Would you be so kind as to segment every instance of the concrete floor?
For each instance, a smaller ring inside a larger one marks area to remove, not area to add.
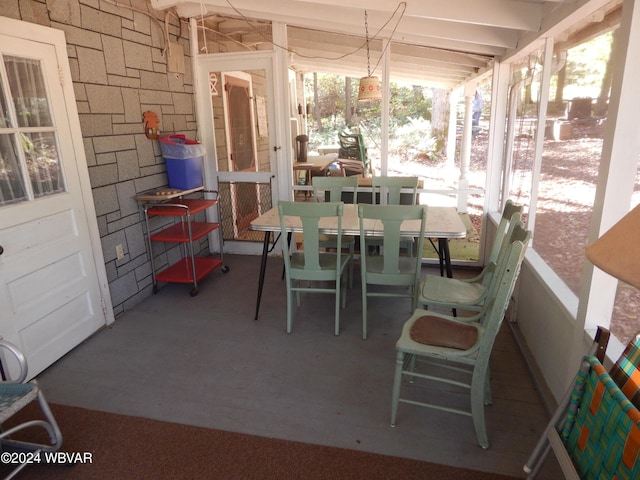
[[[397,427],[390,428],[390,403],[394,366],[394,344],[410,311],[408,299],[373,299],[369,305],[369,339],[362,341],[360,283],[358,274],[353,288],[348,291],[347,308],[341,312],[341,335],[333,335],[333,299],[326,295],[305,295],[295,314],[292,335],[285,334],[286,301],[281,259],[270,258],[259,320],[253,320],[260,257],[226,255],[230,273],[215,272],[201,283],[199,296],[189,297],[189,286],[175,284],[163,285],[159,292],[119,317],[114,324],[93,336],[38,376],[49,402],[259,435],[380,453],[523,477],[522,467],[542,431],[548,418],[508,326],[503,326],[492,355],[492,385],[495,403],[486,410],[491,449],[483,450],[477,445],[471,418],[405,405],[400,406]],[[469,394],[435,388],[430,391],[452,402],[465,402]],[[560,478],[554,461],[538,478]]]

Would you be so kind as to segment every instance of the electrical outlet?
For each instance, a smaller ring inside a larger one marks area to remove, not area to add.
[[[115,248],[116,252],[116,256],[118,260],[122,259],[125,255],[124,254],[123,245],[122,244],[118,244]]]

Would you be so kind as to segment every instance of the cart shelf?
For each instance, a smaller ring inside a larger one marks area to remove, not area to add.
[[[217,200],[207,199],[182,199],[169,203],[150,207],[147,212],[149,216],[179,216],[194,215],[210,207],[217,205]]]
[[[202,280],[208,274],[218,267],[222,265],[222,260],[218,257],[194,257],[196,273],[194,277],[193,272],[191,258],[186,257],[155,275],[158,281],[177,283],[191,283]]]
[[[151,235],[151,241],[168,242],[189,242],[189,223],[177,223],[161,231]],[[191,222],[191,239],[196,240],[219,228],[219,223],[197,222]]]
[[[227,273],[229,269],[223,262],[223,244],[219,223],[195,221],[194,215],[212,207],[216,209],[217,217],[220,218],[219,206],[216,191],[204,191],[216,195],[215,199],[200,198],[196,199],[186,199],[178,197],[159,199],[161,203],[145,203],[145,216],[148,235],[153,281],[153,290],[156,294],[158,281],[165,282],[189,284],[194,285],[190,293],[193,297],[198,294],[198,282],[214,270],[220,267],[223,273]],[[154,261],[152,251],[152,242],[166,242],[183,244],[183,258],[174,264],[159,272],[155,271]],[[195,256],[193,242],[217,230],[220,243],[220,256],[201,257]],[[151,233],[149,225],[149,218],[154,216],[175,217],[173,224],[157,232]],[[148,194],[143,199],[154,198]]]

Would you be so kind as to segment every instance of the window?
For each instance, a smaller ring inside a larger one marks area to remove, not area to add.
[[[66,191],[59,155],[55,131],[40,61],[5,55],[0,68],[0,176],[0,205],[5,205]]]

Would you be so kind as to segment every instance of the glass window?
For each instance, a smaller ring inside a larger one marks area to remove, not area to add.
[[[0,76],[0,205],[6,205],[65,191],[65,185],[54,125],[40,61],[12,56],[3,56],[4,75]],[[7,78],[6,84],[1,79]]]
[[[579,294],[586,242],[595,197],[596,185],[601,156],[610,84],[609,70],[612,66],[608,59],[611,49],[612,34],[608,33],[590,41],[555,52],[554,64],[556,68],[551,79],[541,166],[533,241],[533,247],[575,294]]]
[[[0,134],[0,206],[26,200],[26,191],[22,166],[18,155],[14,140],[16,135]]]

